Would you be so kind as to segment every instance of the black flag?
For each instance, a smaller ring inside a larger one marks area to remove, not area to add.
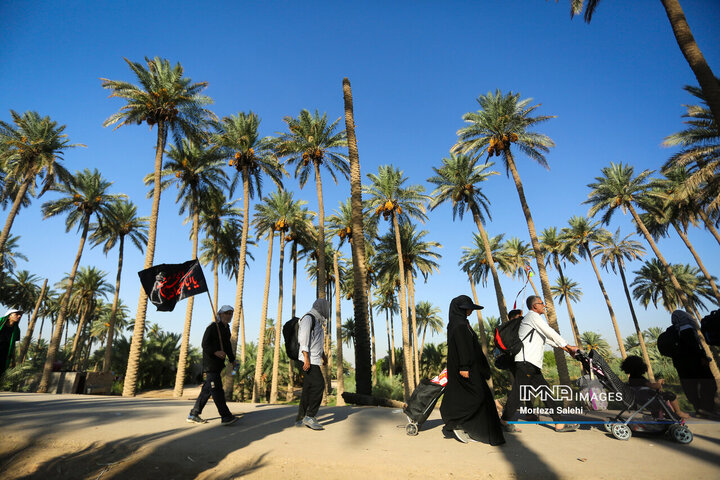
[[[158,311],[172,311],[178,301],[200,293],[207,292],[207,285],[200,265],[197,260],[191,260],[180,264],[162,264],[151,267],[138,273],[142,285],[150,301],[156,306]]]

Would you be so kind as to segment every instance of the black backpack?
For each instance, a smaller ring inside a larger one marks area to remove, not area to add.
[[[679,334],[677,329],[673,324],[658,336],[656,345],[659,352],[662,356],[672,357],[678,352],[679,346]]]
[[[523,349],[523,340],[534,333],[536,329],[532,329],[522,340],[519,336],[519,328],[522,321],[523,317],[518,317],[504,323],[495,329],[494,336],[494,349],[493,353],[495,366],[500,369],[506,370],[511,368],[514,364],[514,357]]]
[[[286,352],[289,358],[293,360],[298,360],[300,351],[299,339],[298,335],[300,318],[296,317],[293,317],[283,325],[282,331],[284,339]],[[316,319],[312,314],[308,313],[308,314],[312,319],[311,336],[315,327]]]
[[[701,331],[708,345],[720,346],[720,310],[714,310],[701,320]]]

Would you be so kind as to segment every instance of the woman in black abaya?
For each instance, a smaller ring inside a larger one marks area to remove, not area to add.
[[[490,367],[478,341],[477,335],[466,318],[475,310],[484,308],[473,303],[468,296],[462,295],[451,300],[449,312],[449,321],[447,329],[448,344],[447,365],[447,375],[448,381],[441,406],[441,413],[445,426],[442,431],[447,435],[455,435],[461,442],[476,441],[497,445],[505,443],[502,428],[495,404],[494,397],[486,381],[490,376]]]

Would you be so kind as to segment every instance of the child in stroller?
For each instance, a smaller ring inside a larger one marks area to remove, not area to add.
[[[664,379],[660,378],[657,382],[652,383],[647,379],[644,376],[648,369],[642,358],[635,355],[628,355],[621,365],[621,370],[629,375],[627,384],[636,391],[636,401],[645,401],[650,398],[655,398],[655,394],[649,390],[660,392],[660,396],[665,402],[669,403],[674,413],[681,419],[687,419],[691,416],[682,410],[674,393],[667,391],[663,391],[662,387],[664,383]],[[658,411],[657,407],[651,404],[650,407],[654,411]]]
[[[592,350],[587,355],[580,351],[575,355],[587,372],[592,371],[606,389],[619,395],[624,407],[622,411],[604,423],[605,430],[613,435],[616,439],[629,440],[633,432],[666,433],[677,442],[688,445],[693,439],[692,433],[684,423],[684,419],[679,418],[663,398],[660,392],[647,387],[633,387],[621,381],[604,360],[596,351]],[[626,412],[630,415],[626,418],[623,416]]]

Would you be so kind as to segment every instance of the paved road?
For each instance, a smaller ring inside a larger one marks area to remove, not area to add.
[[[193,401],[187,400],[71,395],[24,394],[0,392],[0,471],[3,479],[27,478],[58,479],[213,479],[228,478],[287,479],[463,478],[616,479],[720,479],[720,423],[692,421],[690,425],[696,439],[689,445],[680,445],[662,436],[634,437],[625,442],[614,439],[601,430],[588,427],[573,433],[556,433],[543,425],[522,425],[523,433],[507,436],[507,444],[501,447],[462,443],[442,437],[439,411],[435,411],[416,438],[405,435],[405,416],[390,409],[370,407],[322,407],[318,418],[327,428],[321,433],[293,426],[295,407],[233,403],[229,408],[242,418],[234,426],[221,427],[213,403],[208,404],[204,416],[212,421],[205,425],[190,425],[184,421]]]

